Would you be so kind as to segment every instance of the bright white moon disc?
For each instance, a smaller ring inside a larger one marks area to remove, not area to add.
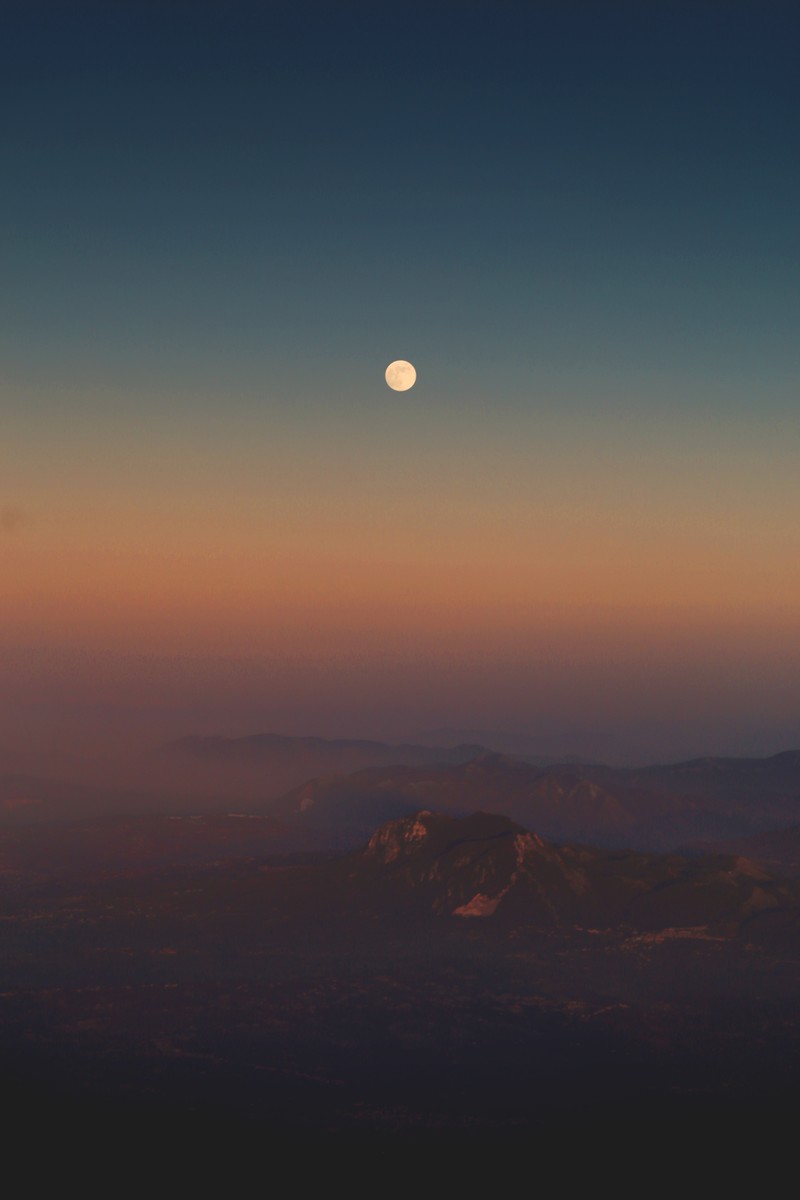
[[[416,371],[413,365],[405,360],[395,360],[386,368],[385,377],[389,387],[397,391],[405,391],[411,388],[416,383]]]

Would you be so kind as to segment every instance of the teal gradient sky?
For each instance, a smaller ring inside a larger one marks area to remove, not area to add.
[[[108,711],[145,729],[409,734],[428,725],[575,731],[576,740],[603,735],[617,756],[780,749],[800,734],[800,87],[796,65],[800,15],[792,4],[442,3],[421,4],[7,4],[0,60],[4,112],[0,324],[0,644],[7,666],[0,702],[10,740],[51,736]],[[382,370],[397,356],[414,361],[420,382],[401,397],[386,390]]]

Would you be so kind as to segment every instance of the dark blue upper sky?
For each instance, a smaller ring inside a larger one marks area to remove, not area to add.
[[[707,370],[710,360],[745,376],[784,370],[796,329],[800,194],[800,73],[795,70],[800,14],[791,4],[483,3],[43,4],[5,4],[0,71],[4,96],[4,326],[11,359],[24,371],[27,355],[124,373],[145,362],[172,377],[193,370],[258,379],[269,356],[271,377],[291,379],[303,360],[349,359],[361,349],[416,355],[432,367],[439,355],[503,379],[509,397],[532,371],[612,372],[624,359],[626,370]]]
[[[0,119],[2,130],[0,345],[0,648],[49,656],[50,649],[280,660],[298,699],[291,731],[412,732],[420,720],[440,725],[548,719],[598,728],[608,720],[690,730],[699,751],[725,726],[728,745],[781,748],[769,730],[796,729],[800,584],[800,287],[800,6],[773,2],[346,3],[5,2],[0,8]],[[12,714],[26,685],[46,704],[72,668],[35,675],[5,685]],[[385,364],[398,357],[415,362],[419,382],[400,399],[383,384]],[[341,658],[372,664],[343,713]],[[432,662],[445,643],[464,679],[446,687]],[[214,667],[209,693],[237,695],[238,668]],[[332,673],[323,689],[312,673],[324,659]],[[480,672],[499,663],[496,694]],[[86,697],[101,687],[87,667]],[[269,695],[267,666],[256,692]]]

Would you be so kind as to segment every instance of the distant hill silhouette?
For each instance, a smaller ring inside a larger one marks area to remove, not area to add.
[[[565,764],[542,768],[521,760],[491,753],[457,763],[427,767],[397,765],[367,769],[345,776],[328,776],[310,781],[269,805],[266,810],[285,821],[299,821],[332,845],[356,844],[370,827],[422,807],[459,816],[477,810],[501,814],[546,837],[611,847],[666,850],[696,839],[714,841],[794,825],[800,814],[800,753],[792,752],[765,759],[704,759],[682,764],[631,769]]]
[[[111,814],[173,814],[249,812],[275,818],[287,833],[282,845],[325,850],[347,849],[367,840],[378,824],[424,809],[460,816],[477,811],[499,813],[553,841],[578,841],[603,847],[661,851],[727,841],[739,852],[738,839],[800,825],[800,751],[789,751],[766,758],[704,758],[682,763],[628,769],[572,762],[545,766],[469,744],[449,748],[377,742],[357,739],[289,738],[267,734],[244,738],[184,738],[145,758],[128,763],[104,784],[7,774],[0,776],[0,824],[26,824]],[[781,850],[776,844],[775,854],[754,852],[756,861],[779,862]]]
[[[318,776],[349,773],[368,768],[402,765],[427,767],[465,762],[488,752],[484,746],[462,745],[451,747],[387,743],[362,739],[329,739],[313,737],[287,737],[267,733],[244,737],[192,736],[179,739],[159,748],[146,765],[148,777],[164,786],[171,786],[186,794],[243,802],[280,796],[285,791]]]

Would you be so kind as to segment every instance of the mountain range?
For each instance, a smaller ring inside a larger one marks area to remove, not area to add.
[[[589,765],[563,764],[545,767],[499,754],[482,754],[459,763],[421,767],[396,765],[313,779],[263,808],[277,818],[309,828],[321,845],[354,845],[384,820],[405,816],[421,808],[458,816],[480,810],[503,815],[549,839],[584,842],[601,847],[668,850],[698,839],[710,842],[793,826],[800,815],[800,752],[790,752],[765,759],[703,759],[681,764],[628,769]]]
[[[165,823],[169,816],[215,815],[220,842],[243,847],[247,840],[234,822],[224,833],[220,820],[239,814],[263,819],[251,825],[256,853],[267,853],[271,832],[275,854],[295,850],[342,851],[366,842],[379,824],[425,809],[457,817],[480,811],[502,815],[547,839],[638,850],[704,852],[719,842],[771,868],[784,859],[791,874],[793,860],[776,835],[800,824],[800,752],[790,751],[767,758],[703,758],[684,763],[627,768],[569,762],[549,765],[491,752],[480,746],[433,747],[410,744],[399,745],[355,739],[287,738],[269,734],[248,738],[188,738],[169,744],[105,785],[14,775],[0,776],[0,823],[4,826],[147,814],[152,828],[145,837],[175,842],[174,832]],[[179,839],[183,846],[212,844],[211,825]],[[772,849],[738,844],[754,835],[775,837]]]
[[[268,852],[288,831],[263,816],[165,816],[6,826],[0,844],[0,1061],[24,1116],[80,1140],[91,1127],[105,1140],[116,1129],[136,1145],[183,1122],[188,1146],[231,1130],[270,1148],[324,1136],[338,1143],[385,1135],[390,1149],[400,1136],[465,1147],[493,1136],[547,1148],[550,1129],[562,1132],[572,1148],[604,1122],[604,1138],[636,1137],[639,1115],[661,1140],[721,1120],[727,1137],[752,1137],[783,1118],[796,1094],[800,887],[740,858],[712,854],[693,858],[554,842],[499,814],[447,815],[422,809],[374,828],[368,841],[343,855],[276,857]]]
[[[763,923],[770,916],[796,910],[800,895],[796,885],[775,880],[748,860],[729,856],[708,856],[692,860],[670,855],[612,852],[579,845],[556,845],[500,816],[480,812],[461,819],[425,811],[380,826],[364,849],[318,869],[337,882],[329,904],[351,904],[358,911],[408,912],[469,920],[493,919],[551,929],[628,927],[640,930],[678,929],[693,936],[730,935],[748,924]]]
[[[189,736],[164,744],[140,766],[152,786],[198,800],[224,800],[242,803],[277,797],[286,791],[315,777],[397,765],[427,767],[467,762],[487,752],[485,747],[477,745],[437,746],[405,743],[394,744],[364,739],[329,739],[314,737],[290,737],[267,733],[245,737]]]

